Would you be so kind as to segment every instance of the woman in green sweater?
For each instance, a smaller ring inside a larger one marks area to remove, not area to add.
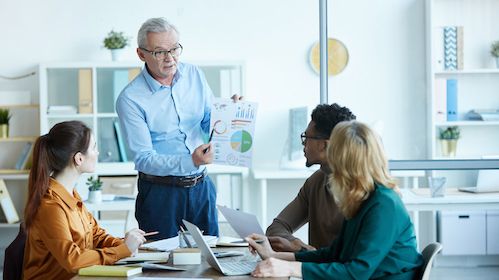
[[[345,218],[340,236],[329,246],[318,250],[293,253],[273,251],[265,236],[253,234],[247,238],[252,252],[257,252],[263,260],[251,274],[256,277],[281,277],[292,276],[307,279],[398,279],[409,280],[414,278],[423,262],[421,255],[417,251],[413,225],[400,197],[395,183],[388,173],[387,160],[378,136],[365,124],[355,121],[338,123],[330,136],[328,150],[328,159],[332,172],[329,180],[332,192],[337,203]],[[255,243],[255,239],[266,239],[262,244]]]

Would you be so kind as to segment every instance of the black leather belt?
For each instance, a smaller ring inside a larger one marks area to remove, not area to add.
[[[160,176],[150,175],[140,172],[139,173],[139,179],[158,184],[173,185],[187,188],[195,186],[197,183],[202,181],[206,175],[206,170],[201,173],[193,175],[185,176]]]

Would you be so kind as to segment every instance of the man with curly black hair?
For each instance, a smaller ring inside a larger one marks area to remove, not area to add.
[[[306,159],[306,166],[309,167],[317,163],[321,167],[307,179],[294,200],[286,206],[267,229],[266,233],[274,250],[279,251],[289,251],[312,250],[330,245],[333,240],[339,235],[344,217],[336,206],[335,200],[328,186],[328,175],[330,171],[327,159],[327,147],[330,135],[334,127],[340,122],[353,120],[357,117],[347,108],[334,103],[330,105],[326,104],[320,104],[312,111],[311,120],[305,132],[300,135],[304,149],[304,155]],[[309,223],[309,246],[292,234],[306,223]]]

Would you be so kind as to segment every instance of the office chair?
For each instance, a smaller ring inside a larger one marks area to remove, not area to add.
[[[424,261],[423,265],[420,270],[420,278],[415,279],[428,280],[430,279],[430,273],[435,256],[441,251],[443,247],[440,243],[436,242],[430,244],[426,246],[422,252],[423,261]]]
[[[3,280],[15,280],[22,279],[23,260],[24,256],[24,251],[26,240],[26,234],[23,222],[20,225],[19,233],[14,240],[5,250],[5,255],[3,273]]]

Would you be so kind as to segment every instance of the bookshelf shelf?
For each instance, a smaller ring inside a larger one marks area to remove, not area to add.
[[[99,113],[95,115],[99,118],[116,118],[119,116],[115,113]]]
[[[499,126],[499,121],[454,121],[452,122],[437,122],[435,123],[435,127],[455,126]]]
[[[47,114],[47,118],[54,119],[80,119],[91,118],[94,116],[91,114]]]
[[[499,74],[499,69],[491,68],[486,68],[482,69],[467,69],[463,70],[443,71],[437,71],[433,74],[438,75],[465,75],[472,74],[470,75],[477,74]]]

